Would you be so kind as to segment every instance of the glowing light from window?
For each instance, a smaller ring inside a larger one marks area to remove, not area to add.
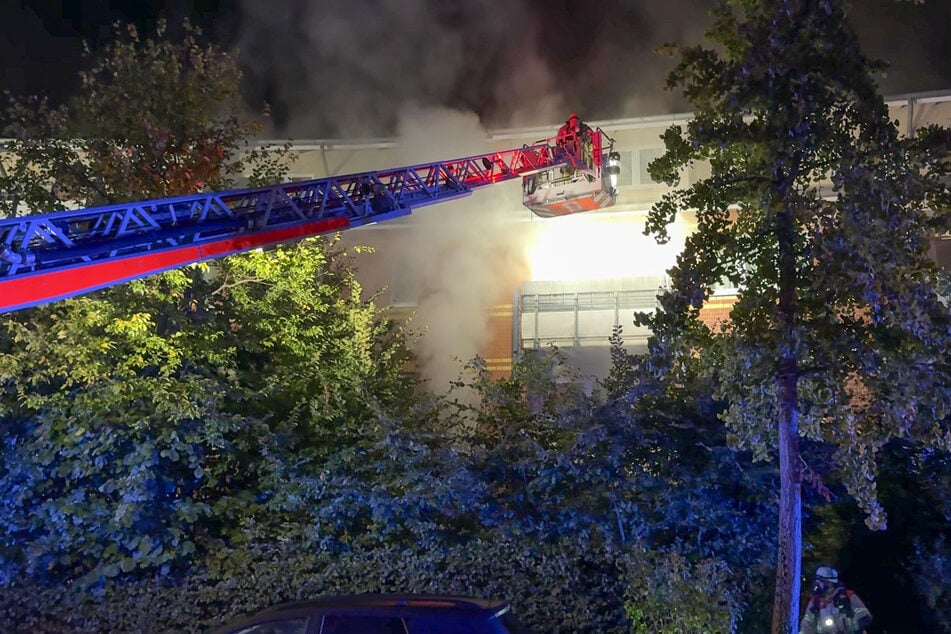
[[[591,280],[663,275],[675,262],[676,256],[683,248],[683,232],[677,223],[670,228],[671,242],[661,246],[651,237],[643,235],[643,218],[635,216],[594,217],[579,214],[573,216],[551,219],[538,224],[535,238],[527,247],[526,255],[530,266],[532,280]]]

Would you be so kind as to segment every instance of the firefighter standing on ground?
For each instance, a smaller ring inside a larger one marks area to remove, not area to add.
[[[872,621],[872,616],[862,601],[856,594],[839,583],[837,571],[830,566],[822,566],[817,569],[811,597],[800,625],[799,634],[862,634]]]

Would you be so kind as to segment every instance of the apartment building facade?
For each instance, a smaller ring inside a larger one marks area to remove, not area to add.
[[[643,233],[647,211],[668,189],[650,179],[646,166],[664,151],[660,136],[669,126],[687,122],[689,114],[587,122],[612,137],[621,156],[617,205],[608,209],[556,218],[538,218],[521,205],[520,183],[510,182],[478,190],[466,199],[416,210],[411,216],[346,232],[341,238],[346,246],[367,245],[374,251],[358,256],[359,276],[367,292],[383,289],[378,302],[395,307],[421,335],[418,350],[423,375],[453,378],[463,362],[479,354],[492,374],[503,377],[511,371],[513,354],[556,346],[586,372],[603,373],[608,361],[608,339],[615,325],[622,326],[625,342],[633,349],[642,349],[649,333],[633,324],[634,312],[654,310],[657,292],[667,284],[666,273],[695,224],[690,212],[681,213],[671,228],[671,242],[662,246]],[[553,136],[558,127],[483,131],[459,113],[428,113],[410,124],[411,133],[399,139],[372,139],[364,141],[293,140],[296,158],[291,175],[294,179],[319,178],[517,148]],[[951,91],[947,92],[896,96],[886,100],[903,135],[929,124],[951,125]],[[704,310],[704,318],[714,322],[727,316],[736,289],[718,288]],[[932,256],[945,268],[951,269],[951,242],[939,236],[933,241]],[[696,165],[681,175],[684,186],[709,176],[708,165]]]

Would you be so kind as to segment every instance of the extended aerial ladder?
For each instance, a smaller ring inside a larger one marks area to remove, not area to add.
[[[552,183],[573,180],[584,183],[584,191],[552,192],[561,207],[567,198],[591,200],[553,215],[612,205],[617,198],[611,179],[601,178],[601,165],[617,154],[599,151],[594,157],[583,156],[551,140],[516,149],[407,167],[214,193],[207,193],[10,218],[0,220],[0,313],[52,302],[190,264],[312,236],[384,221],[411,214],[412,209],[470,195],[474,189],[523,177],[523,202],[538,214],[538,175],[562,175],[543,179]],[[598,148],[611,149],[613,142],[598,130]]]

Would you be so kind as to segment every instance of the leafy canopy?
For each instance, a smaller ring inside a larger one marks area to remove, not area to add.
[[[25,576],[89,586],[127,574],[166,575],[187,569],[210,549],[241,542],[245,527],[267,517],[266,505],[301,464],[330,452],[351,432],[404,399],[413,386],[402,373],[407,356],[401,331],[361,294],[348,257],[329,240],[308,241],[169,272],[74,299],[5,315],[0,320],[0,506],[0,578],[6,581]],[[239,117],[236,102],[240,77],[232,54],[199,43],[199,34],[186,24],[182,39],[173,39],[161,25],[153,38],[117,28],[116,39],[97,54],[87,50],[90,68],[82,77],[82,91],[56,109],[35,100],[15,101],[8,112],[15,140],[6,147],[13,164],[1,185],[19,197],[6,211],[44,211],[66,205],[184,194],[208,187],[223,187],[242,175],[278,180],[286,169],[283,153],[248,149],[258,124]]]
[[[936,268],[927,256],[928,238],[947,232],[947,130],[927,129],[910,138],[901,138],[873,79],[880,66],[863,56],[841,0],[725,0],[717,5],[709,36],[715,48],[684,47],[667,86],[681,89],[696,111],[687,126],[673,126],[662,135],[668,152],[648,166],[654,179],[676,187],[685,168],[701,162],[709,165],[710,176],[664,196],[651,210],[646,230],[666,239],[666,227],[679,212],[695,213],[696,227],[671,273],[672,288],[661,299],[662,310],[644,320],[654,331],[650,347],[659,376],[678,384],[696,365],[714,381],[717,396],[729,404],[722,416],[734,446],[750,449],[761,461],[779,455],[780,474],[777,578],[772,630],[776,633],[797,630],[801,561],[801,489],[804,468],[799,439],[835,448],[834,471],[867,514],[868,525],[882,529],[887,521],[877,494],[877,453],[892,438],[906,438],[946,450],[951,449],[948,349],[951,342],[951,318],[935,292]],[[710,326],[700,313],[713,287],[725,279],[739,291],[727,323]]]
[[[240,103],[240,70],[233,54],[214,46],[203,44],[200,30],[185,22],[178,38],[168,32],[165,22],[160,22],[153,37],[144,37],[132,26],[115,25],[114,37],[100,52],[85,48],[86,69],[80,75],[80,90],[60,105],[52,105],[45,98],[11,96],[4,115],[7,153],[13,160],[0,175],[0,189],[8,193],[0,208],[7,217],[22,211],[40,212],[64,209],[71,204],[85,206],[179,195],[198,191],[227,189],[243,172],[255,179],[280,179],[283,169],[282,154],[251,146],[255,135],[262,129],[261,122],[247,117]]]
[[[934,290],[936,269],[927,252],[929,237],[948,232],[946,188],[948,132],[937,128],[920,129],[912,138],[901,137],[873,83],[879,65],[864,58],[846,22],[841,1],[725,2],[717,12],[711,36],[720,49],[686,48],[668,86],[681,88],[696,108],[691,122],[665,131],[666,154],[649,166],[654,178],[677,186],[684,169],[701,162],[710,164],[711,177],[667,194],[651,211],[647,229],[663,238],[675,214],[691,210],[698,226],[671,273],[673,288],[662,300],[663,312],[652,317],[653,351],[671,373],[699,364],[716,383],[718,395],[730,404],[723,417],[735,444],[766,460],[776,448],[779,361],[787,344],[797,360],[799,430],[806,439],[835,446],[838,471],[877,527],[886,522],[875,496],[875,454],[892,437],[908,437],[948,449],[950,317]],[[713,288],[723,280],[740,289],[727,324],[704,324],[700,311]],[[782,279],[779,217],[787,212],[792,220],[793,277]],[[791,341],[786,341],[780,314],[781,293],[787,290],[794,296],[795,318]]]

